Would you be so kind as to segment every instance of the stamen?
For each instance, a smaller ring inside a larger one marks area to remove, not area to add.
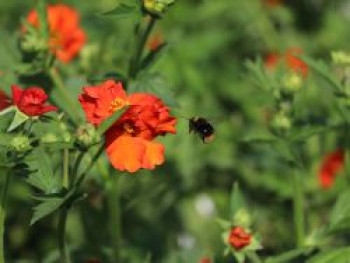
[[[117,98],[115,99],[111,102],[109,107],[109,111],[114,112],[124,107],[125,106],[125,102],[124,100],[120,98]]]

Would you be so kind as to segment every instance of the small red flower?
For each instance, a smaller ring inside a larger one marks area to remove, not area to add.
[[[230,232],[228,241],[231,246],[237,250],[239,250],[247,246],[251,243],[251,235],[245,231],[245,229],[241,227],[237,226],[235,227],[233,227]]]
[[[286,67],[291,70],[302,75],[305,79],[307,77],[308,71],[308,65],[296,56],[302,54],[302,50],[299,48],[290,48],[286,50],[286,51],[283,55],[276,53],[269,53],[265,58],[264,63],[266,67],[270,70],[274,70],[282,60],[284,62]]]
[[[324,158],[321,165],[319,172],[319,180],[322,188],[325,189],[329,189],[333,184],[337,174],[344,166],[345,158],[345,154],[343,150],[339,149],[335,151],[327,154]]]
[[[123,88],[121,83],[116,83],[112,80],[108,80],[99,86],[83,88],[84,93],[79,96],[79,100],[85,112],[88,121],[97,126],[116,111],[128,106],[128,110],[108,129],[105,135],[105,145],[107,155],[112,165],[117,169],[122,171],[135,172],[142,168],[149,169],[153,169],[164,162],[164,145],[153,141],[159,135],[164,135],[167,133],[176,133],[176,119],[169,115],[169,110],[160,99],[155,96],[143,93],[135,93],[127,96]]]
[[[266,5],[270,6],[268,7],[273,7],[277,6],[281,4],[283,0],[265,0]]]
[[[202,258],[201,258],[199,262],[200,263],[211,263],[212,262],[210,258],[206,257]]]
[[[4,110],[5,109],[11,105],[11,101],[9,97],[6,95],[4,91],[0,90],[0,111]]]
[[[48,20],[49,34],[49,45],[52,53],[61,61],[66,63],[72,60],[79,52],[86,41],[86,37],[85,33],[81,28],[79,24],[79,16],[78,12],[74,9],[66,5],[62,4],[57,4],[55,5],[48,5],[47,10]],[[39,20],[38,15],[36,10],[32,10],[28,15],[27,20],[30,24],[36,27],[39,27]]]
[[[50,105],[44,105],[48,97],[44,90],[40,88],[36,87],[31,87],[27,89],[23,90],[15,85],[11,86],[12,91],[13,103],[20,111],[29,116],[39,116],[51,111],[56,111],[57,107]]]

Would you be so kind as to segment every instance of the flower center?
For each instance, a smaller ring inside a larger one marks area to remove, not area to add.
[[[127,122],[123,124],[123,128],[125,132],[126,133],[132,135],[136,134],[135,133],[135,130],[132,124],[128,122]]]
[[[114,112],[124,107],[125,106],[125,102],[124,100],[120,98],[117,98],[115,99],[111,102],[109,107],[109,111]]]

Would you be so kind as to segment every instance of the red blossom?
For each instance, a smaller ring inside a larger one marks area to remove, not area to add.
[[[200,263],[211,263],[212,262],[210,258],[206,257],[202,258],[201,258],[199,262]]]
[[[79,24],[79,14],[75,9],[64,4],[58,4],[54,5],[48,5],[47,10],[49,33],[49,45],[52,53],[61,61],[66,63],[72,60],[79,52],[85,43],[86,39],[85,32],[81,28]],[[30,24],[36,27],[39,27],[39,20],[38,15],[36,10],[32,10],[28,15],[27,20]]]
[[[321,165],[319,172],[319,181],[323,189],[329,189],[334,183],[337,174],[344,166],[345,158],[345,154],[343,150],[339,149],[335,151],[327,154],[324,158]]]
[[[5,109],[11,105],[11,99],[7,96],[3,90],[0,90],[0,111],[4,110]]]
[[[126,106],[130,106],[123,114],[105,133],[105,145],[107,155],[112,165],[117,169],[122,171],[135,172],[142,168],[149,169],[153,169],[164,162],[164,146],[154,140],[157,136],[169,133],[176,133],[176,119],[169,115],[169,110],[160,99],[155,96],[143,93],[135,93],[127,96],[123,88],[121,83],[115,83],[111,79],[98,86],[87,87],[83,88],[84,93],[79,96],[79,100],[85,112],[88,121],[97,126],[116,111],[122,109]]]
[[[164,43],[162,35],[159,33],[151,37],[148,43],[148,46],[149,50],[153,51],[157,50],[158,47]]]
[[[251,235],[245,231],[245,229],[241,227],[237,226],[231,229],[229,236],[228,241],[231,246],[237,250],[239,250],[247,246],[251,243]]]
[[[23,90],[15,85],[11,86],[12,91],[13,103],[20,111],[29,116],[39,116],[51,111],[56,111],[57,107],[50,105],[44,105],[48,97],[44,90],[40,88],[36,87],[31,87],[27,89]]]
[[[302,75],[305,79],[307,77],[308,73],[308,67],[306,63],[299,58],[297,56],[302,54],[302,50],[299,48],[294,47],[287,49],[285,53],[283,54],[282,55],[274,52],[268,54],[265,58],[264,63],[265,65],[268,69],[273,71],[277,67],[280,62],[283,62],[287,68],[297,73]]]
[[[283,0],[264,0],[265,4],[270,7],[274,7],[282,4]]]

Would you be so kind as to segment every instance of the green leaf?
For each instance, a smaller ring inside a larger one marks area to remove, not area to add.
[[[350,247],[342,247],[344,248],[339,248],[327,251],[325,251],[317,255],[306,261],[306,263],[350,263]]]
[[[318,134],[322,133],[331,128],[332,127],[324,126],[305,126],[297,130],[296,129],[292,131],[292,132],[288,137],[289,140],[292,141],[298,141],[302,142],[311,137]]]
[[[232,188],[230,202],[230,217],[231,219],[234,218],[235,213],[239,211],[240,209],[244,208],[244,199],[241,193],[240,192],[238,183],[234,183],[234,184]]]
[[[321,60],[317,61],[310,57],[303,55],[299,57],[311,68],[327,81],[337,92],[341,92],[343,88],[341,84],[331,73],[332,71],[326,63],[322,61]]]
[[[44,192],[46,194],[56,193],[61,187],[59,180],[54,174],[52,168],[50,160],[47,155],[41,147],[37,147],[32,153],[33,160],[30,161],[31,168],[37,170],[37,172],[30,174],[27,180],[28,183]]]
[[[301,256],[304,256],[310,253],[313,249],[314,248],[302,248],[298,249],[292,250],[277,256],[267,258],[265,262],[266,263],[286,263],[296,259],[297,258]]]
[[[41,203],[34,207],[34,213],[30,223],[30,225],[32,225],[44,217],[50,214],[55,211],[64,203],[65,199],[63,198],[59,198],[54,197],[56,198],[48,198]]]
[[[247,134],[239,141],[241,141],[245,143],[270,143],[276,140],[277,139],[274,135],[267,131],[254,131]]]
[[[40,0],[38,4],[37,11],[39,19],[40,31],[41,36],[45,39],[48,39],[49,33],[48,25],[47,14],[46,1],[44,0]]]
[[[220,218],[217,218],[216,221],[219,225],[221,228],[227,230],[225,229],[230,229],[232,225],[230,221],[224,220]]]
[[[272,86],[273,86],[269,78],[266,74],[264,68],[262,60],[259,56],[255,61],[252,61],[250,60],[245,63],[245,65],[252,74],[254,77],[254,81],[257,86],[262,88],[267,91],[270,90],[271,90]]]
[[[123,108],[125,109],[118,110],[111,116],[102,122],[102,124],[98,127],[97,131],[100,135],[101,136],[119,119],[128,108],[128,107]]]
[[[350,230],[350,201],[349,203],[350,197],[350,190],[345,190],[344,192],[340,194],[332,211],[330,216],[330,220],[329,231],[331,232],[335,232],[342,231],[342,232]]]
[[[10,132],[12,131],[21,125],[29,119],[29,117],[28,116],[17,109],[15,113],[14,117],[10,125],[10,126],[7,131]]]
[[[139,9],[136,1],[124,0],[117,6],[113,9],[109,11],[103,13],[100,15],[107,16],[112,16],[115,18],[125,18],[136,15],[140,14],[139,11],[141,9]]]

